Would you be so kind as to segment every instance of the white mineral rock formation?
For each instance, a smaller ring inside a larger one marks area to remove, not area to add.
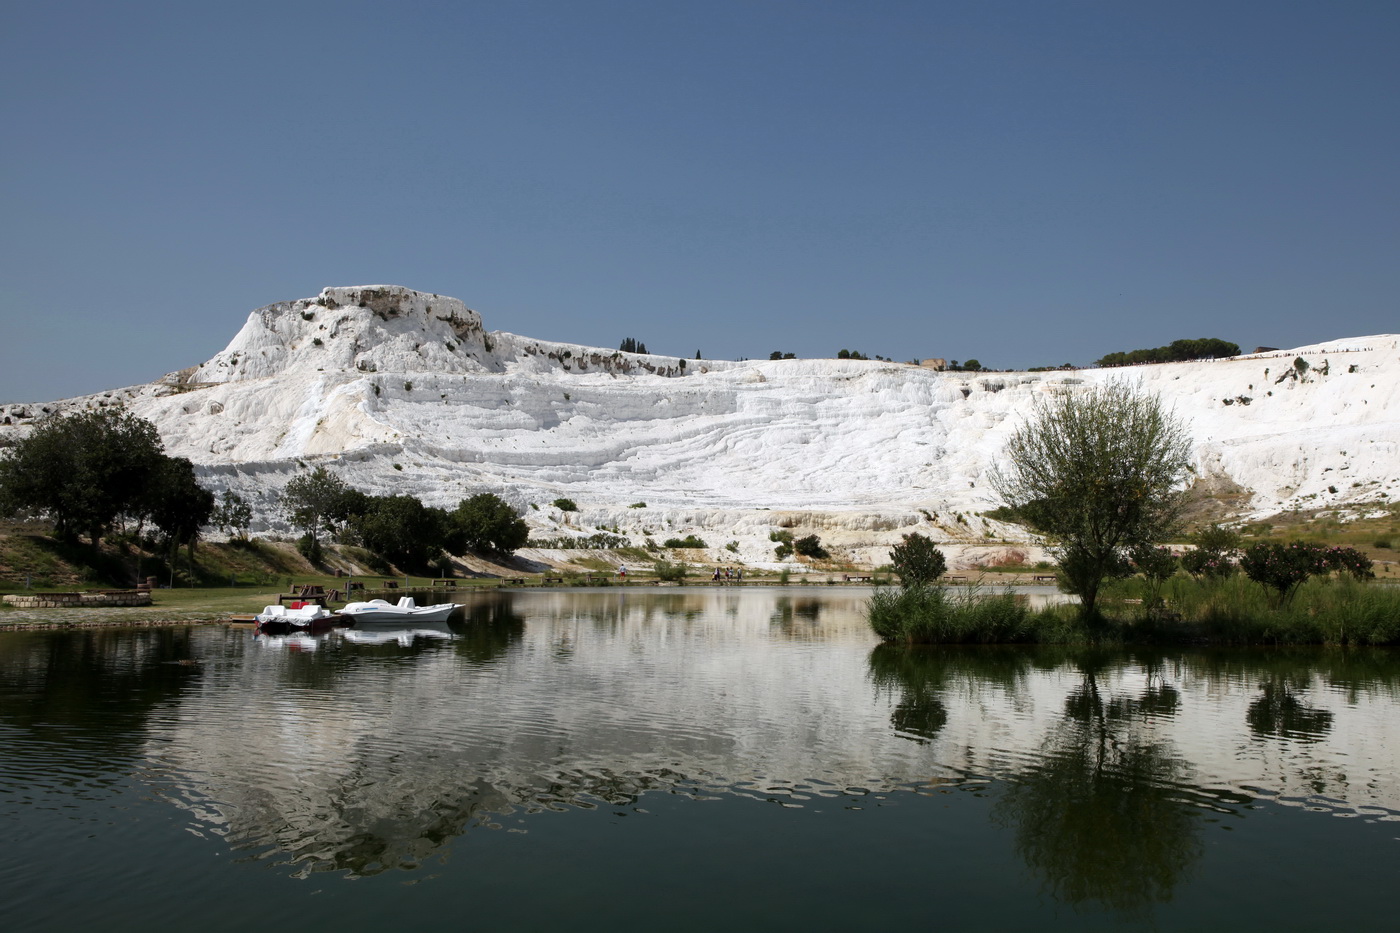
[[[170,454],[191,458],[207,485],[234,489],[254,503],[260,529],[285,528],[275,503],[280,489],[297,471],[324,463],[353,486],[374,494],[406,492],[447,508],[473,492],[494,491],[521,508],[539,536],[573,535],[607,526],[639,543],[695,533],[706,539],[714,556],[771,561],[770,531],[813,532],[854,558],[880,564],[901,533],[919,530],[954,546],[1015,545],[1019,531],[976,515],[999,504],[987,476],[1008,436],[1040,395],[1127,379],[1161,395],[1188,424],[1195,440],[1195,476],[1208,488],[1243,488],[1250,515],[1308,506],[1363,506],[1400,496],[1400,336],[1358,338],[1226,360],[1047,373],[944,373],[898,363],[822,359],[742,362],[690,360],[550,342],[484,330],[481,317],[457,300],[389,285],[325,289],[317,298],[279,303],[254,311],[226,349],[205,363],[146,385],[56,403],[0,405],[0,443],[48,411],[121,403],[158,426]],[[564,514],[549,504],[560,496],[575,500],[582,511]],[[718,550],[733,540],[739,552]]]

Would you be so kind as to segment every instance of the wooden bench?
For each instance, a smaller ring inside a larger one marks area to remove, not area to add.
[[[457,580],[454,578],[436,578],[432,580],[432,586],[435,587],[442,586],[455,588],[457,585]]]
[[[846,582],[872,582],[874,577],[866,575],[846,575],[844,578]]]
[[[383,588],[386,589],[399,589],[399,582],[396,580],[389,580],[385,582]]]
[[[362,582],[351,581],[347,583],[347,593],[352,593],[356,591],[363,591],[366,585]]]
[[[1033,581],[1038,584],[1053,584],[1057,582],[1057,577],[1054,575],[1037,575],[1033,577]]]
[[[507,585],[524,585],[526,581],[523,577],[513,577],[511,578],[502,578],[502,584]]]
[[[319,595],[307,596],[302,594],[295,593],[291,594],[279,594],[278,598],[279,606],[291,602],[315,603],[325,608],[328,599],[328,595],[324,593]]]
[[[547,576],[542,579],[545,584],[564,584],[565,580],[563,577],[549,577]]]

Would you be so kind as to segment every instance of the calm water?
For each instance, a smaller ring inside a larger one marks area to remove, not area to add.
[[[864,626],[860,590],[672,590],[539,591],[477,596],[452,626],[423,634],[277,639],[225,627],[0,635],[0,892],[5,929],[230,929],[821,930],[917,923],[924,928],[1393,929],[1400,848],[1400,657],[1386,653],[1158,653],[881,649]]]

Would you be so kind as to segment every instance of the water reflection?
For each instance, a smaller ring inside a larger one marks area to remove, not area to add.
[[[1176,655],[1055,649],[910,649],[876,645],[863,619],[863,596],[796,588],[547,591],[474,594],[435,635],[362,644],[334,634],[310,640],[315,650],[290,651],[232,629],[47,634],[0,639],[0,738],[27,753],[0,770],[8,786],[62,786],[73,772],[136,774],[146,790],[187,814],[190,830],[232,848],[243,859],[301,877],[326,871],[363,876],[445,862],[492,830],[529,831],[557,811],[643,807],[649,794],[706,802],[760,801],[821,816],[834,833],[891,800],[914,809],[931,788],[969,787],[992,798],[978,845],[1003,845],[1058,903],[1140,917],[1174,897],[1201,872],[1211,820],[1247,820],[1260,798],[1315,811],[1390,821],[1400,809],[1400,664],[1386,655],[1336,653]]]
[[[1260,696],[1250,704],[1247,716],[1248,727],[1257,735],[1293,738],[1305,741],[1319,741],[1331,728],[1334,717],[1332,712],[1315,708],[1298,698],[1310,686],[1308,678],[1300,674],[1291,675],[1270,675],[1259,684]]]
[[[1268,749],[1267,767],[1254,770],[1259,785],[1241,777],[1238,766],[1226,783],[1204,776],[1191,754],[1218,768],[1231,708],[1237,709],[1250,684],[1257,684],[1245,710],[1249,730],[1259,738],[1323,742],[1338,713],[1301,700],[1317,689],[1316,657],[1261,657],[1263,671],[1245,655],[1208,659],[1201,669],[1188,659],[1087,650],[913,648],[879,646],[870,653],[871,680],[892,699],[890,726],[903,738],[951,752],[967,739],[946,735],[952,710],[985,709],[989,695],[1001,695],[1003,708],[1028,710],[1045,691],[1044,675],[1066,682],[1058,716],[1033,718],[1034,726],[1013,742],[1021,751],[997,769],[1004,786],[992,813],[996,823],[1012,831],[1017,852],[1057,901],[1077,907],[1092,903],[1132,918],[1146,917],[1153,905],[1169,902],[1204,854],[1203,826],[1209,813],[1243,815],[1246,803],[1279,774],[1278,745]],[[1262,792],[1285,803],[1301,794],[1333,794],[1332,799],[1306,798],[1310,809],[1363,812],[1365,801],[1347,802],[1346,778],[1327,781],[1328,768],[1309,756],[1283,759],[1286,789]],[[1347,685],[1349,706],[1373,687],[1387,702],[1395,699],[1394,673],[1382,664],[1373,677],[1358,677],[1353,659],[1328,654],[1324,677]],[[1187,701],[1182,681],[1189,681],[1199,706],[1214,707],[1214,729],[1201,736],[1198,717],[1181,724]],[[1370,815],[1395,820],[1396,787],[1390,780],[1383,811]],[[1190,754],[1175,737],[1195,739]]]
[[[1038,759],[1027,769],[1009,777],[1009,786],[996,807],[995,818],[1014,829],[1016,849],[1059,901],[1078,906],[1090,900],[1129,915],[1143,915],[1151,904],[1166,901],[1202,852],[1199,821],[1201,810],[1186,800],[1181,790],[1194,777],[1191,769],[1171,742],[1153,737],[1152,719],[1177,712],[1177,691],[1163,682],[1160,668],[1148,670],[1147,683],[1137,695],[1105,697],[1100,678],[1111,662],[1101,654],[1088,652],[1075,659],[1083,678],[1065,699],[1063,715],[1042,742]]]

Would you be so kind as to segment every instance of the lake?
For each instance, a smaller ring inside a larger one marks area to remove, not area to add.
[[[504,591],[471,595],[452,625],[420,633],[274,638],[223,625],[0,634],[0,891],[6,930],[321,929],[626,930],[829,930],[917,924],[938,929],[1392,929],[1400,844],[1400,655],[1384,651],[1168,652],[880,647],[862,618],[867,590],[813,587],[717,588]]]

